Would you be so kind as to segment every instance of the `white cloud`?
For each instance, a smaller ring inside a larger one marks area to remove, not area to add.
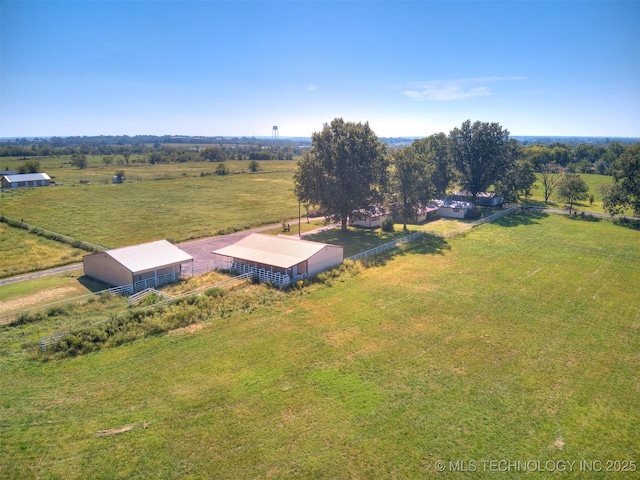
[[[521,80],[525,79],[525,77],[480,77],[455,80],[442,80],[422,82],[410,85],[410,89],[404,91],[403,94],[417,101],[429,100],[434,101],[450,101],[492,95],[492,91],[487,84],[499,82]]]
[[[313,84],[309,84],[306,88],[306,89],[308,92],[312,92],[316,90],[317,88],[317,86]]]

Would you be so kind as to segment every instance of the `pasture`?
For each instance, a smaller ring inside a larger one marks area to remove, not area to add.
[[[126,174],[129,179],[123,184],[109,184],[113,169],[98,165],[81,170],[68,167],[52,170],[62,186],[0,192],[0,212],[10,217],[75,238],[111,248],[167,238],[177,242],[281,221],[286,218],[298,217],[298,205],[293,190],[292,176],[295,162],[262,161],[259,173],[220,176],[212,174],[217,164],[208,162],[160,165],[136,164],[131,168],[136,174]],[[89,179],[94,176],[103,180],[82,184],[67,180],[78,173]],[[249,162],[227,162],[230,169],[246,167]]]
[[[0,384],[4,385],[0,410],[1,478],[350,478],[495,478],[496,473],[482,469],[482,461],[633,461],[637,467],[640,444],[640,358],[640,308],[636,288],[640,281],[640,232],[604,221],[585,221],[560,215],[526,214],[507,217],[448,240],[432,237],[384,256],[355,274],[337,278],[332,287],[318,285],[261,303],[262,294],[252,297],[256,304],[223,317],[212,315],[196,323],[199,327],[141,339],[127,345],[60,361],[38,362],[22,347],[65,318],[52,316],[43,323],[0,328]],[[476,473],[436,472],[436,462],[478,461]],[[554,478],[595,478],[577,467],[571,472],[553,472]]]
[[[592,174],[579,174],[589,188],[588,196],[593,194],[594,200],[592,205],[588,199],[575,203],[575,209],[591,213],[606,213],[603,209],[601,190],[602,186],[609,185],[613,182],[612,177],[604,175]],[[540,174],[537,174],[538,180],[532,190],[533,195],[529,200],[529,204],[537,206],[552,208],[564,208],[565,205],[558,199],[555,193],[550,198],[548,204],[544,204],[544,190],[542,186]]]
[[[79,261],[86,252],[70,246],[32,234],[24,230],[11,227],[5,223],[0,222],[0,250],[2,254],[2,260],[0,264],[0,278],[32,271],[36,271]]]

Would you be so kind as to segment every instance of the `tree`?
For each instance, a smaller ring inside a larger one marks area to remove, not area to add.
[[[603,203],[606,210],[613,215],[617,213],[622,213],[625,208],[632,208],[635,215],[640,215],[640,143],[637,143],[630,147],[611,164],[610,171],[613,177],[614,183],[612,187],[603,191]]]
[[[541,181],[543,189],[544,201],[546,205],[549,199],[553,194],[556,188],[560,178],[557,174],[559,170],[560,166],[554,163],[550,163],[542,166],[541,177]]]
[[[354,211],[369,208],[382,200],[387,178],[388,161],[385,154],[385,148],[368,124],[346,122],[341,118],[336,118],[329,124],[324,124],[322,131],[313,133],[311,147],[298,162],[294,178],[296,194],[300,202],[319,205],[326,215],[334,220],[341,222],[342,230],[346,231],[349,218]]]
[[[34,160],[26,160],[18,169],[19,173],[23,174],[30,173],[38,173],[40,169],[40,164],[38,161]]]
[[[532,163],[528,160],[524,158],[518,158],[508,170],[501,176],[501,180],[496,182],[496,190],[503,195],[506,201],[515,201],[519,200],[521,196],[525,196],[525,203],[532,194],[532,189],[536,188],[535,183],[537,179]]]
[[[461,186],[475,198],[479,192],[487,191],[488,187],[496,183],[509,168],[513,162],[508,146],[509,132],[505,130],[497,123],[484,123],[477,121],[472,125],[469,119],[462,124],[461,128],[455,128],[450,132],[451,150],[454,165],[458,172]]]
[[[429,200],[433,191],[430,179],[430,167],[433,168],[417,154],[415,149],[408,147],[394,153],[391,169],[391,188],[393,192],[399,212],[403,220],[403,229],[407,232],[407,221],[417,213],[419,207],[425,205]]]
[[[78,167],[79,169],[83,169],[87,168],[88,164],[87,159],[85,154],[79,153],[74,153],[72,156],[71,160],[71,164],[74,166]]]
[[[215,172],[216,175],[227,175],[230,173],[229,172],[228,168],[224,162],[217,164],[217,166]]]
[[[113,162],[113,158],[110,156],[103,156],[103,158],[102,160],[105,166],[111,165]]]
[[[446,191],[455,176],[455,174],[450,153],[450,141],[444,133],[438,133],[426,138],[414,141],[411,147],[417,154],[423,158],[426,163],[432,166],[430,170],[431,174],[431,182],[436,196],[442,196],[446,195]]]
[[[204,149],[200,152],[200,155],[203,159],[211,162],[224,161],[226,160],[227,156],[225,152],[221,147],[216,145],[217,146],[208,147]]]
[[[569,212],[571,212],[574,203],[579,200],[586,200],[589,188],[582,178],[576,174],[566,172],[561,176],[557,186],[557,190],[559,198],[569,204]]]
[[[249,171],[254,173],[259,171],[259,166],[260,168],[259,162],[256,160],[252,160],[249,164]]]

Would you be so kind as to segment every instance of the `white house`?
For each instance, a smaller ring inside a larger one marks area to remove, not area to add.
[[[454,200],[471,202],[478,206],[493,207],[501,206],[504,202],[504,197],[493,192],[477,192],[475,200],[469,192],[463,191],[457,191],[448,198]]]
[[[474,205],[468,202],[452,200],[433,200],[432,205],[437,207],[438,215],[444,218],[455,218],[464,219],[473,211]]]
[[[377,228],[381,226],[383,221],[390,217],[391,213],[381,207],[375,206],[368,209],[363,209],[353,212],[350,217],[350,225],[359,226],[369,228]]]

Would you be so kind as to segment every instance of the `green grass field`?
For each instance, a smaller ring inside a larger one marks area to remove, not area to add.
[[[78,261],[88,252],[58,242],[40,237],[21,229],[11,227],[4,223],[0,223],[0,251],[2,251],[2,260],[0,264],[0,278],[19,274],[27,272],[41,270]]]
[[[205,162],[196,162],[189,164],[149,165],[135,168],[167,179],[133,181],[118,185],[109,183],[75,184],[43,188],[22,189],[0,193],[0,212],[13,219],[22,219],[27,223],[110,248],[128,245],[165,238],[181,241],[249,227],[280,222],[285,218],[297,217],[298,205],[293,191],[292,174],[296,162],[262,162],[262,171],[254,174],[219,176],[182,176],[179,172],[186,169],[214,169],[216,164]],[[104,176],[110,169],[94,167],[95,171]]]
[[[589,203],[589,199],[577,202],[573,207],[578,210],[593,213],[606,213],[603,209],[601,190],[601,186],[609,185],[613,182],[612,177],[603,175],[591,174],[579,174],[589,188],[588,195],[593,194],[594,198],[593,204]],[[548,204],[544,204],[544,190],[541,183],[540,174],[537,174],[538,179],[532,192],[533,194],[529,203],[540,206],[546,206],[550,208],[564,208],[565,204],[558,199],[555,193],[550,198]]]
[[[484,470],[481,461],[601,461],[639,461],[640,440],[640,306],[636,290],[640,280],[640,232],[605,221],[587,221],[556,215],[531,214],[507,217],[449,240],[434,237],[387,255],[357,275],[338,278],[332,287],[316,285],[224,318],[210,317],[193,329],[152,337],[76,358],[42,363],[33,359],[22,346],[55,329],[59,316],[42,323],[0,328],[0,449],[0,478],[375,478],[496,478],[496,473]],[[475,473],[436,472],[436,461],[479,462]],[[547,473],[555,478],[610,478],[609,473],[585,473],[576,465],[574,471]],[[540,476],[510,472],[500,478]],[[612,478],[635,478],[628,472]]]

